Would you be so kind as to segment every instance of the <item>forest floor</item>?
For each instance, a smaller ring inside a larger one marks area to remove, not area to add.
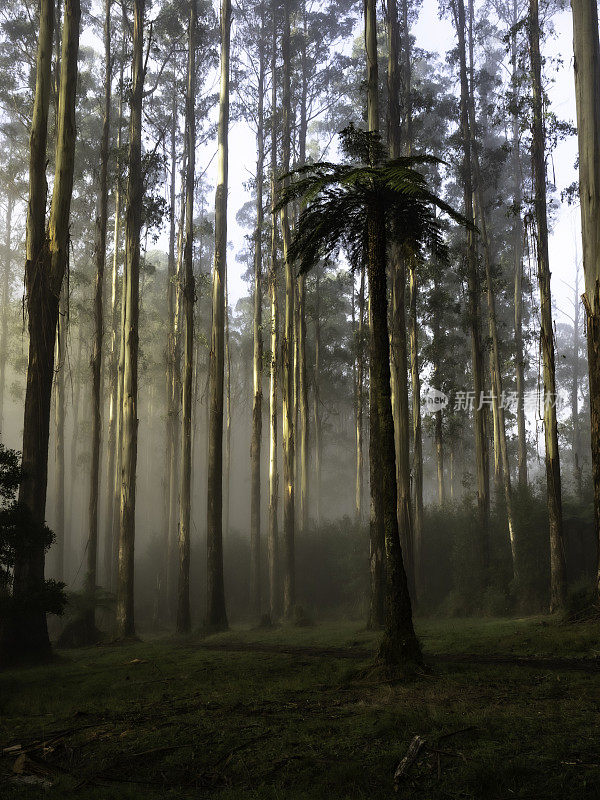
[[[323,623],[310,628],[240,629],[204,638],[148,638],[142,642],[59,652],[51,664],[0,673],[0,798],[80,798],[84,799],[233,798],[403,798],[407,800],[511,798],[574,800],[600,797],[600,643],[597,624],[571,624],[540,617],[515,620],[419,620],[416,625],[430,668],[413,681],[393,684],[374,680],[365,673],[378,639],[358,623]],[[417,735],[421,739],[416,757],[405,771],[394,794],[394,772]]]

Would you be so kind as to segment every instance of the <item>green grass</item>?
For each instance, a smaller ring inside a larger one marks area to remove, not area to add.
[[[27,785],[11,781],[18,750],[0,755],[0,798],[103,798],[219,798],[405,798],[409,800],[507,798],[597,798],[600,768],[596,734],[600,720],[600,674],[574,670],[507,665],[439,664],[429,673],[409,683],[391,685],[363,676],[366,663],[309,650],[322,647],[373,650],[378,638],[357,624],[327,623],[304,629],[237,630],[200,640],[159,640],[65,652],[51,665],[0,673],[0,748],[32,745],[20,776],[35,775],[49,784]],[[594,625],[565,625],[549,619],[535,618],[523,620],[420,621],[418,628],[426,652],[558,657],[594,657],[599,644]],[[425,737],[428,747],[407,774],[397,796],[393,791],[393,772],[415,734]],[[241,646],[254,644],[308,648],[302,653],[208,650],[202,645]]]
[[[581,623],[574,625],[564,624],[560,620],[545,616],[518,619],[493,618],[449,619],[421,619],[416,621],[417,632],[426,652],[448,654],[460,653],[550,657],[600,657],[600,629],[597,622]],[[365,629],[364,623],[355,623],[328,621],[306,628],[280,627],[268,629],[239,628],[209,637],[212,643],[245,642],[257,642],[276,645],[359,648],[374,651],[379,635]]]

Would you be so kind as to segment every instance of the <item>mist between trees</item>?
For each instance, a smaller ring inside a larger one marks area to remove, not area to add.
[[[305,623],[323,614],[349,614],[385,631],[378,657],[384,664],[419,663],[422,655],[412,625],[413,609],[423,613],[566,611],[576,589],[596,593],[600,476],[598,360],[598,41],[595,3],[573,2],[582,196],[583,262],[571,264],[557,323],[551,294],[549,233],[559,204],[579,203],[578,187],[554,185],[549,165],[558,143],[578,131],[551,106],[553,18],[565,10],[560,2],[448,0],[438,8],[447,31],[447,56],[425,52],[414,34],[421,7],[411,0],[361,6],[342,0],[237,3],[179,2],[42,0],[6,5],[0,16],[1,310],[0,343],[0,415],[3,446],[22,452],[22,473],[16,455],[3,449],[2,660],[49,653],[46,612],[61,610],[67,592],[66,616],[50,618],[51,637],[81,644],[97,640],[101,629],[121,639],[149,630],[223,630],[234,620],[271,625],[282,619]],[[241,177],[230,170],[230,129],[235,125],[257,149],[243,207],[233,204]],[[245,288],[242,299],[229,303],[228,281],[240,271]],[[229,243],[227,215],[248,235]],[[437,395],[454,401],[427,405]]]

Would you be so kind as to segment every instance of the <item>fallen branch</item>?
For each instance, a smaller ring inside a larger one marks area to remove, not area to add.
[[[416,735],[411,742],[407,752],[398,765],[394,774],[394,787],[395,791],[398,791],[400,782],[413,764],[415,763],[426,743],[425,739],[418,735]]]
[[[394,774],[394,790],[398,792],[400,783],[405,777],[410,768],[417,762],[423,751],[427,752],[436,757],[438,778],[439,779],[441,775],[441,756],[443,755],[462,758],[466,762],[465,756],[460,752],[443,749],[439,747],[439,743],[443,740],[474,729],[476,726],[469,726],[464,728],[449,732],[438,737],[436,741],[430,746],[425,738],[417,735],[412,740],[406,754],[399,763]]]

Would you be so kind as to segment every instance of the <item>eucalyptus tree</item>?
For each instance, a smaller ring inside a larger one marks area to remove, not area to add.
[[[600,222],[600,54],[597,4],[591,0],[572,0],[573,20],[574,60],[579,150],[579,172],[584,274],[585,284],[584,302],[586,311],[590,398],[592,467],[596,537],[600,538],[600,245],[598,237]],[[600,561],[597,568],[595,591],[600,596]]]
[[[365,349],[364,345],[365,333],[365,272],[364,265],[361,265],[360,272],[358,296],[358,318],[355,343],[356,355],[355,361],[356,367],[355,429],[356,464],[355,469],[355,498],[354,502],[355,516],[358,523],[362,523],[363,519],[364,458],[363,453],[363,421]]]
[[[122,406],[120,512],[117,596],[117,635],[124,638],[135,635],[134,602],[134,563],[137,453],[138,437],[138,375],[140,239],[143,190],[142,159],[142,120],[143,90],[145,73],[143,32],[145,8],[145,0],[133,0],[132,82],[130,105],[128,168],[125,229],[126,257],[124,272],[125,291],[123,296],[124,308],[122,337],[123,345],[123,383]]]
[[[581,383],[581,317],[580,310],[581,306],[580,289],[580,265],[577,263],[573,293],[573,331],[571,389],[570,393],[572,426],[572,439],[571,444],[572,454],[574,483],[577,497],[581,499],[583,495],[582,474],[582,467],[581,460],[582,456],[581,433],[579,415],[579,394]]]
[[[183,297],[185,321],[185,337],[181,441],[182,446],[179,535],[179,572],[177,618],[177,630],[181,633],[188,633],[191,627],[189,588],[192,450],[192,392],[194,357],[194,320],[195,284],[193,268],[194,214],[196,128],[195,112],[196,82],[196,44],[197,10],[196,0],[190,0],[188,31],[188,68],[186,102],[186,120],[187,154],[185,189],[185,242],[183,255],[184,271]]]
[[[418,313],[418,303],[419,281],[415,262],[409,259],[408,329],[412,399],[412,421],[413,451],[412,466],[413,478],[414,514],[412,535],[411,572],[412,580],[416,590],[416,553],[420,553],[423,533],[423,453],[421,407],[421,386],[419,356]],[[414,99],[413,62],[414,56],[410,28],[412,14],[416,11],[407,0],[402,0],[399,26],[396,35],[399,40],[398,45],[401,49],[400,75],[402,108],[402,128],[397,134],[398,138],[397,148],[401,147],[404,155],[411,155],[414,147]],[[407,479],[402,477],[406,470],[402,467],[399,471],[399,485]],[[399,302],[392,300],[396,307],[405,301],[401,295]],[[402,416],[399,408],[398,417]]]
[[[106,502],[104,526],[104,585],[110,590],[116,586],[116,577],[118,534],[120,455],[120,420],[122,409],[122,372],[119,368],[121,338],[119,334],[124,326],[122,317],[126,305],[121,302],[121,320],[119,320],[119,288],[121,289],[121,301],[123,300],[125,281],[119,286],[119,257],[121,241],[122,192],[122,178],[121,174],[124,118],[123,102],[124,98],[124,75],[128,35],[126,21],[125,4],[122,4],[121,41],[119,56],[118,102],[116,124],[114,196],[114,217],[112,266],[111,270],[109,318],[110,346],[105,368],[106,384],[109,395],[106,443]]]
[[[382,277],[371,274],[370,263],[366,267],[369,291],[368,317],[369,321],[369,359],[370,381],[369,388],[370,424],[369,460],[371,495],[370,528],[370,604],[368,626],[374,628],[381,627],[385,620],[385,588],[386,546],[385,509],[383,464],[380,458],[381,446],[387,431],[381,431],[380,426],[383,414],[379,412],[378,390],[387,393],[388,387],[386,373],[376,376],[377,361],[375,329],[377,310],[372,310],[375,294],[371,277]],[[364,37],[367,85],[367,129],[373,140],[369,160],[373,165],[376,160],[375,144],[379,135],[379,89],[376,5],[373,1],[365,3]],[[367,236],[374,236],[376,232],[376,208],[370,214]],[[374,264],[378,255],[374,249],[371,260]],[[386,434],[393,437],[393,429]],[[396,514],[396,502],[394,502],[394,513]],[[389,370],[389,351],[387,358]]]
[[[307,322],[314,333],[307,341],[307,364],[313,368],[313,404],[314,424],[313,471],[312,515],[317,527],[337,513],[345,514],[352,499],[350,487],[355,485],[356,465],[352,456],[356,443],[355,376],[353,372],[356,353],[356,332],[349,324],[352,317],[353,289],[356,269],[350,273],[341,265],[326,262],[316,266],[312,272],[306,275],[306,308]],[[363,324],[363,344],[367,333]],[[347,453],[348,457],[340,457],[340,453]]]
[[[166,393],[167,397],[165,471],[165,509],[166,513],[165,526],[165,549],[166,557],[164,583],[167,606],[172,602],[173,564],[173,553],[177,527],[179,460],[179,439],[178,421],[180,406],[180,347],[179,343],[180,295],[178,264],[176,257],[176,184],[178,164],[177,151],[179,128],[179,82],[174,68],[170,76],[172,80],[171,93],[172,97],[171,106],[169,175],[169,236],[168,241],[167,286],[168,326],[166,353]],[[183,153],[182,164],[186,163]]]
[[[55,468],[53,493],[54,497],[54,516],[53,521],[56,536],[55,559],[56,575],[62,580],[65,576],[65,564],[66,542],[69,532],[66,525],[65,502],[65,474],[66,470],[65,445],[65,435],[67,411],[66,385],[65,374],[67,367],[67,342],[69,335],[70,322],[68,312],[68,303],[67,290],[63,283],[59,300],[59,308],[56,338],[56,361],[54,387],[54,452]]]
[[[283,497],[283,613],[286,618],[291,618],[295,602],[295,429],[293,348],[294,344],[294,309],[296,293],[294,265],[290,252],[291,244],[291,225],[287,203],[281,206],[281,226],[283,245],[283,258],[285,269],[285,305],[283,334],[281,344],[282,378],[282,410],[283,482],[284,486]],[[282,88],[282,169],[285,176],[289,172],[291,160],[291,137],[292,133],[290,25],[291,0],[284,0],[281,46],[283,65]],[[284,178],[284,191],[288,179]]]
[[[494,5],[497,14],[506,27],[509,40],[510,76],[506,105],[511,121],[510,162],[512,177],[512,239],[514,282],[514,329],[516,396],[517,400],[518,484],[522,488],[528,485],[527,443],[524,402],[526,358],[524,340],[523,231],[522,211],[523,201],[523,166],[521,154],[521,115],[524,109],[524,99],[521,87],[523,80],[519,42],[519,23],[524,10],[523,0],[497,0]]]
[[[240,9],[239,40],[244,44],[239,68],[244,78],[238,82],[237,95],[241,114],[255,133],[256,141],[255,208],[252,239],[253,355],[253,394],[251,424],[250,463],[250,579],[252,612],[255,618],[260,618],[262,589],[261,582],[261,471],[263,396],[263,270],[265,243],[264,231],[265,207],[265,161],[267,145],[267,119],[265,104],[269,78],[268,10],[264,0],[245,9]],[[272,92],[275,87],[276,77],[271,68]],[[275,133],[274,120],[271,126]]]
[[[278,434],[278,380],[280,359],[279,340],[278,265],[278,247],[277,224],[275,209],[277,194],[276,178],[277,174],[277,62],[278,0],[273,0],[271,7],[272,26],[271,43],[271,96],[270,119],[270,185],[271,221],[269,283],[270,311],[270,376],[269,399],[269,512],[267,553],[268,559],[269,587],[269,608],[271,620],[275,620],[280,612],[279,527],[278,523],[279,477],[277,456]]]
[[[550,536],[550,562],[551,568],[550,611],[563,610],[566,600],[566,572],[563,531],[560,463],[557,422],[554,335],[552,317],[548,233],[545,149],[545,136],[543,114],[542,66],[540,48],[540,33],[538,0],[529,0],[528,33],[531,65],[532,107],[532,162],[534,181],[534,207],[536,226],[536,250],[541,309],[541,328],[540,332],[544,390],[544,429],[547,496]]]
[[[482,572],[487,573],[489,566],[489,517],[490,509],[489,486],[489,461],[487,440],[485,430],[485,407],[480,401],[484,391],[484,373],[480,301],[481,289],[474,228],[472,138],[471,125],[469,117],[470,96],[466,50],[466,17],[464,0],[451,0],[450,7],[458,42],[460,85],[460,126],[463,150],[462,179],[464,194],[464,215],[470,224],[466,228],[466,245],[469,310],[469,321],[471,337],[473,387],[475,400],[474,411],[477,487],[480,534],[479,546]]]
[[[55,175],[49,219],[46,228],[46,158],[51,81],[51,61],[55,9],[52,0],[42,0],[40,10],[35,92],[30,141],[29,199],[27,225],[25,279],[27,291],[29,350],[23,433],[22,462],[23,471],[18,500],[39,532],[34,543],[17,551],[13,577],[13,599],[20,604],[19,619],[11,620],[8,638],[14,653],[38,658],[46,655],[50,648],[43,604],[30,603],[31,598],[43,596],[45,545],[41,534],[45,518],[50,402],[54,363],[54,350],[58,317],[58,302],[68,257],[69,218],[73,181],[75,145],[75,114],[80,15],[79,0],[66,0],[63,20],[61,67],[57,120]]]
[[[183,254],[185,238],[186,182],[188,144],[185,134],[181,135],[180,126],[182,99],[187,93],[184,57],[189,50],[184,44],[188,3],[171,2],[163,4],[153,29],[153,37],[161,57],[155,68],[155,75],[149,79],[150,87],[144,94],[149,97],[150,113],[146,117],[158,144],[169,149],[165,155],[168,166],[166,172],[168,208],[167,309],[168,321],[165,352],[166,430],[164,493],[164,568],[161,580],[164,603],[169,616],[176,617],[179,568],[178,564],[182,446],[181,433],[182,390],[181,349],[183,322]],[[180,192],[176,192],[178,175],[180,180]]]
[[[264,203],[263,198],[265,147],[265,120],[264,101],[267,63],[266,40],[266,14],[264,2],[261,0],[260,9],[259,61],[258,70],[257,147],[256,182],[256,226],[254,244],[254,281],[253,350],[253,395],[251,457],[251,573],[252,603],[255,616],[260,616],[261,608],[261,533],[260,529],[261,487],[262,406],[263,346],[262,315],[263,295],[263,245]]]
[[[421,346],[422,362],[431,366],[431,388],[455,398],[457,389],[462,389],[465,383],[469,352],[465,342],[460,305],[455,299],[459,295],[461,288],[459,275],[446,269],[434,256],[428,266],[427,275],[428,291],[422,292],[422,325],[431,329],[431,337]],[[438,504],[442,506],[449,500],[453,500],[452,474],[454,444],[449,434],[452,428],[452,408],[435,410],[432,421],[429,416],[425,421],[425,428],[433,427],[433,442],[435,453],[435,466]],[[422,584],[425,578],[422,572],[422,559],[416,557],[417,575]]]
[[[188,347],[189,414],[189,420],[181,405],[186,382],[186,364],[182,362],[190,311],[188,299],[186,271],[187,211],[190,194],[186,187],[189,182],[189,127],[186,122],[183,138],[180,129],[183,96],[189,96],[189,62],[189,43],[185,44],[186,30],[189,38],[189,2],[164,4],[152,27],[155,57],[150,63],[145,92],[145,152],[143,162],[145,185],[142,222],[147,231],[167,219],[168,244],[166,262],[166,285],[167,303],[166,326],[159,328],[167,343],[164,351],[166,410],[163,539],[164,555],[157,578],[162,607],[176,624],[178,601],[178,584],[185,583],[186,567],[182,573],[179,555],[186,539],[187,478],[184,467],[187,458],[184,428],[189,422],[192,459],[198,387],[198,371],[194,356],[201,340]],[[213,128],[205,122],[216,98],[213,92],[203,91],[205,78],[215,61],[216,24],[212,7],[204,2],[197,2],[198,11],[194,37],[194,98],[193,119],[197,132],[195,139],[201,144],[211,135]],[[192,278],[196,284],[196,252],[199,248],[192,245]],[[189,496],[193,498],[193,462],[189,472]],[[203,199],[203,189],[194,181],[194,194]],[[167,203],[157,192],[155,187],[164,185]],[[194,231],[199,220],[193,219]],[[192,304],[197,302],[194,290]]]
[[[212,293],[212,323],[209,380],[210,408],[208,457],[207,540],[207,584],[208,593],[207,626],[214,630],[227,628],[223,571],[222,508],[223,453],[222,449],[223,427],[224,351],[224,295],[226,275],[228,159],[230,60],[231,6],[230,0],[222,0],[220,21],[221,31],[220,86],[219,111],[217,182],[215,205],[215,250]]]
[[[309,509],[309,425],[308,376],[306,357],[306,340],[307,336],[306,321],[306,290],[304,276],[298,276],[297,283],[295,317],[295,345],[296,361],[295,422],[297,431],[298,411],[300,412],[299,451],[298,469],[300,478],[299,485],[299,530],[302,535],[308,529]],[[306,161],[306,155],[308,120],[307,95],[310,80],[309,71],[308,13],[306,0],[302,0],[299,16],[299,30],[300,91],[298,139],[298,166],[302,166]]]
[[[92,430],[89,511],[89,529],[87,547],[87,569],[85,579],[85,590],[92,600],[97,584],[98,529],[98,512],[102,415],[101,376],[104,329],[103,313],[104,307],[104,280],[108,215],[108,172],[110,119],[112,79],[111,26],[111,0],[105,0],[104,9],[104,92],[102,118],[102,132],[100,144],[100,162],[98,180],[98,209],[96,223],[95,258],[96,270],[94,300],[94,341],[91,361],[92,383]],[[89,605],[88,630],[93,636],[95,625],[95,607],[92,601]]]
[[[291,60],[292,74],[292,94],[296,101],[296,166],[303,166],[307,158],[307,142],[310,124],[314,124],[325,115],[335,96],[334,81],[340,65],[340,57],[336,51],[340,42],[349,35],[355,23],[355,11],[352,4],[344,0],[330,0],[325,4],[302,0],[297,12],[293,35],[294,55]],[[307,530],[310,508],[309,454],[310,444],[309,383],[307,362],[306,291],[304,276],[300,275],[297,280],[296,336],[297,368],[297,401],[296,416],[300,411],[300,425],[297,432],[299,459],[299,532]],[[317,494],[321,491],[315,469],[314,474]],[[318,403],[314,409],[318,415]],[[319,422],[315,416],[315,428]],[[315,449],[315,461],[319,457]]]
[[[323,454],[322,393],[321,389],[322,381],[322,340],[323,328],[321,312],[322,306],[321,297],[322,285],[319,267],[317,267],[315,281],[314,346],[313,392],[314,424],[314,510],[316,523],[319,528],[322,521],[322,458]]]
[[[469,16],[468,34],[469,50],[469,94],[468,107],[473,177],[473,193],[484,258],[489,338],[491,343],[490,360],[492,383],[492,401],[495,424],[495,437],[498,441],[499,458],[512,558],[513,573],[518,583],[521,578],[520,560],[513,508],[512,487],[506,431],[504,407],[502,400],[504,396],[494,281],[493,280],[492,246],[480,163],[480,150],[477,138],[477,127],[474,80],[474,11],[473,0],[469,0],[468,8]]]
[[[391,355],[392,399],[394,412],[398,491],[398,524],[409,583],[413,597],[415,583],[413,518],[411,504],[411,478],[409,462],[410,448],[408,392],[408,377],[407,335],[405,311],[406,266],[405,255],[401,250],[401,239],[392,232],[390,249],[391,289]],[[387,10],[388,20],[388,40],[389,44],[387,80],[388,86],[388,137],[390,159],[401,157],[401,128],[399,94],[400,77],[399,72],[400,41],[397,4],[395,0],[388,0]],[[409,64],[404,73],[405,92],[410,93],[410,51],[406,54]],[[412,121],[409,100],[405,123],[407,130],[411,130]],[[409,156],[412,142],[407,138],[406,152]],[[421,472],[421,500],[422,505],[422,476]],[[413,404],[417,402],[413,393]]]

